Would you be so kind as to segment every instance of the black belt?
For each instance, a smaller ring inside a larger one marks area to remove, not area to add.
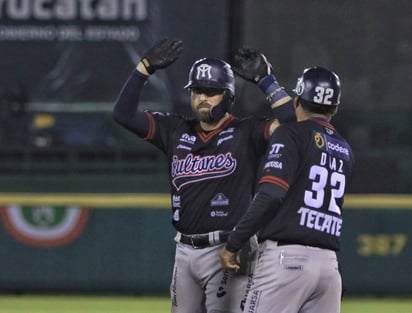
[[[213,232],[211,236],[209,233],[205,234],[201,234],[189,235],[181,234],[179,241],[184,244],[190,245],[194,248],[204,248],[209,247],[226,242],[229,236],[230,232],[220,231],[222,232]]]
[[[293,245],[297,245],[299,244],[295,242],[281,241],[275,241],[277,242],[277,246]]]
[[[271,239],[265,239],[261,240],[258,240],[259,244],[265,241],[266,240],[270,240],[277,243],[277,246],[294,245],[300,245],[300,243],[289,241],[279,241]]]

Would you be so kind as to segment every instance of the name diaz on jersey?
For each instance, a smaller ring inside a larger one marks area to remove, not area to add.
[[[346,177],[344,171],[344,160],[348,160],[350,156],[348,147],[345,142],[327,135],[316,132],[313,137],[316,147],[321,150],[319,164],[315,164],[310,167],[308,179],[311,181],[311,189],[305,191],[304,196],[304,205],[298,211],[300,218],[300,225],[315,230],[333,235],[339,237],[341,234],[342,225],[341,210],[337,202],[343,197],[346,183]],[[319,211],[320,208],[327,208],[328,213]],[[327,194],[329,192],[329,203],[325,203]]]

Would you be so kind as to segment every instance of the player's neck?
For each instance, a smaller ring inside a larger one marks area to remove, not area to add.
[[[213,122],[208,122],[200,121],[200,126],[203,131],[210,131],[214,130],[218,128],[228,119],[230,115],[229,113],[225,113],[225,115],[219,121]]]
[[[308,112],[304,110],[303,109],[300,105],[296,110],[296,113],[297,121],[303,121],[309,119],[316,118],[325,120],[329,122],[331,120],[331,116],[328,116],[324,114],[321,114],[312,112]]]

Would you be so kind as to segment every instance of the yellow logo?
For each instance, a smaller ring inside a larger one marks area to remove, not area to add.
[[[315,143],[318,148],[321,148],[325,146],[325,141],[322,135],[319,132],[314,135],[314,139]]]

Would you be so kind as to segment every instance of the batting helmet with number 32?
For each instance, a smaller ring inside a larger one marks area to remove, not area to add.
[[[331,71],[325,68],[315,66],[317,67],[306,68],[298,79],[296,86],[294,90],[295,94],[304,100],[316,103],[317,104],[331,106],[340,104],[341,88],[341,84],[338,75]]]

